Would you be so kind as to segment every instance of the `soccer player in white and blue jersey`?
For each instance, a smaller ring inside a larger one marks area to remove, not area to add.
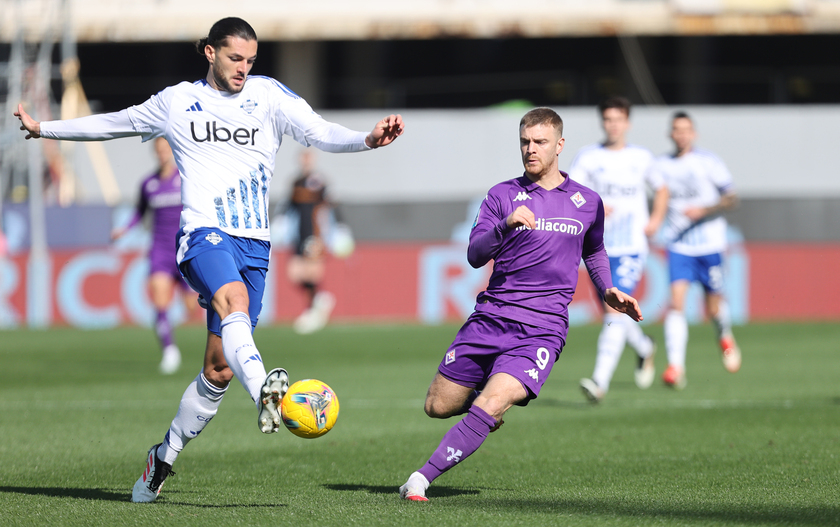
[[[654,156],[645,148],[627,143],[626,135],[630,128],[630,102],[624,97],[612,97],[602,102],[599,107],[605,138],[604,142],[584,147],[572,162],[569,173],[571,178],[596,191],[602,198],[605,210],[604,241],[610,264],[613,283],[624,293],[632,295],[643,275],[648,249],[648,238],[658,231],[667,210],[668,191],[661,178],[650,172]],[[638,359],[634,377],[638,387],[644,389],[651,385],[655,374],[653,357],[655,352],[655,345],[652,339],[627,317],[604,304],[603,326],[598,341],[596,363],[592,377],[581,379],[580,386],[585,396],[592,402],[598,402],[605,396],[626,343],[635,349]],[[654,194],[652,212],[648,211],[647,187],[652,189]]]
[[[288,374],[280,367],[267,373],[252,336],[262,304],[269,253],[268,195],[277,151],[285,134],[302,144],[331,152],[358,152],[388,145],[405,131],[401,115],[391,115],[377,123],[371,133],[357,132],[324,120],[302,99],[275,79],[248,75],[257,57],[257,37],[252,27],[240,18],[226,18],[217,22],[195,48],[209,63],[207,78],[191,83],[185,82],[166,88],[143,103],[118,112],[64,121],[36,122],[19,105],[17,113],[28,139],[40,137],[69,140],[103,140],[138,135],[147,140],[165,136],[172,147],[181,178],[181,228],[177,236],[177,262],[184,277],[200,295],[200,301],[207,311],[208,336],[203,370],[188,387],[163,441],[149,449],[145,471],[134,485],[132,502],[154,502],[175,460],[188,441],[197,436],[215,415],[232,377],[239,379],[258,408],[258,426],[264,434],[277,431],[280,425],[279,402],[288,388]]]
[[[704,288],[707,312],[715,326],[725,368],[732,373],[739,371],[741,363],[741,353],[733,337],[729,312],[723,296],[723,258],[727,244],[727,223],[721,213],[737,206],[738,198],[733,188],[732,177],[724,163],[712,153],[695,147],[696,134],[692,120],[686,112],[678,112],[672,117],[671,138],[675,146],[675,153],[657,158],[652,171],[665,181],[670,191],[670,199],[664,232],[668,250],[671,287],[671,305],[665,320],[665,341],[669,366],[663,374],[663,380],[667,385],[680,389],[686,385],[685,362],[688,328],[684,312],[684,303],[690,284],[697,280]]]

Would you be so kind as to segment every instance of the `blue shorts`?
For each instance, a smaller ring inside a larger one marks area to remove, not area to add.
[[[689,256],[669,251],[669,271],[671,283],[682,280],[686,280],[690,282],[696,281],[701,283],[706,292],[711,293],[722,294],[724,285],[723,278],[722,253],[699,256]]]
[[[210,305],[213,296],[223,285],[233,282],[242,282],[246,287],[249,298],[249,311],[252,327],[256,327],[262,307],[262,302],[269,259],[270,245],[268,241],[232,236],[213,228],[200,228],[190,233],[186,250],[179,265],[180,270],[189,285],[199,293],[199,302],[207,311],[207,326],[209,331],[220,337],[220,318]],[[179,240],[184,236],[181,230],[178,235]]]
[[[646,256],[642,255],[625,255],[627,256],[609,257],[610,266],[613,285],[625,294],[632,295],[643,277],[646,260]]]
[[[491,376],[497,373],[506,373],[519,380],[528,393],[525,400],[516,404],[523,406],[537,397],[563,347],[563,340],[557,332],[482,313],[473,313],[459,331],[440,364],[438,370],[443,376],[457,384],[481,390]]]

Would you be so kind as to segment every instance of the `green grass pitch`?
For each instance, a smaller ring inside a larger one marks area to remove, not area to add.
[[[130,504],[131,486],[143,470],[146,450],[163,438],[187,383],[199,372],[205,336],[202,327],[180,327],[176,334],[185,359],[181,372],[168,378],[157,375],[158,349],[152,330],[133,327],[106,331],[0,331],[0,526],[234,525],[573,525],[577,526],[700,525],[840,525],[840,324],[792,324],[776,323],[735,328],[745,358],[741,372],[733,375],[723,370],[710,326],[691,326],[688,356],[688,387],[679,393],[665,388],[658,377],[665,365],[661,325],[648,327],[659,343],[656,384],[644,392],[633,386],[633,353],[626,349],[606,401],[596,406],[586,403],[576,383],[592,373],[598,326],[573,327],[566,347],[539,399],[506,415],[506,424],[489,438],[478,452],[438,479],[429,490],[429,504],[399,501],[396,488],[424,463],[454,420],[432,421],[421,411],[426,389],[457,326],[336,325],[309,337],[296,336],[288,327],[260,327],[254,335],[268,368],[284,366],[293,380],[315,377],[330,384],[338,394],[342,410],[336,427],[325,437],[306,441],[286,432],[265,436],[257,430],[255,409],[241,385],[233,382],[216,418],[182,453],[157,503]]]

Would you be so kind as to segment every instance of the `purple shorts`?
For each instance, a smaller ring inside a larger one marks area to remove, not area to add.
[[[506,373],[519,380],[528,393],[528,398],[517,404],[524,406],[532,399],[537,397],[564,345],[563,339],[557,332],[482,313],[473,313],[459,331],[440,364],[438,371],[446,378],[460,385],[482,389],[491,376],[498,373]]]
[[[185,288],[189,287],[184,280],[178,267],[175,252],[171,244],[166,244],[166,248],[161,244],[153,244],[148,254],[149,262],[150,266],[149,271],[150,276],[156,273],[165,273],[169,275],[179,284]]]

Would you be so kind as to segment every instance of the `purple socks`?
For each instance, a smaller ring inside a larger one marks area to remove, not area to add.
[[[484,441],[492,428],[497,424],[496,420],[479,407],[473,405],[462,420],[450,429],[444,436],[440,444],[429,460],[419,471],[430,483],[439,476],[476,451]]]

